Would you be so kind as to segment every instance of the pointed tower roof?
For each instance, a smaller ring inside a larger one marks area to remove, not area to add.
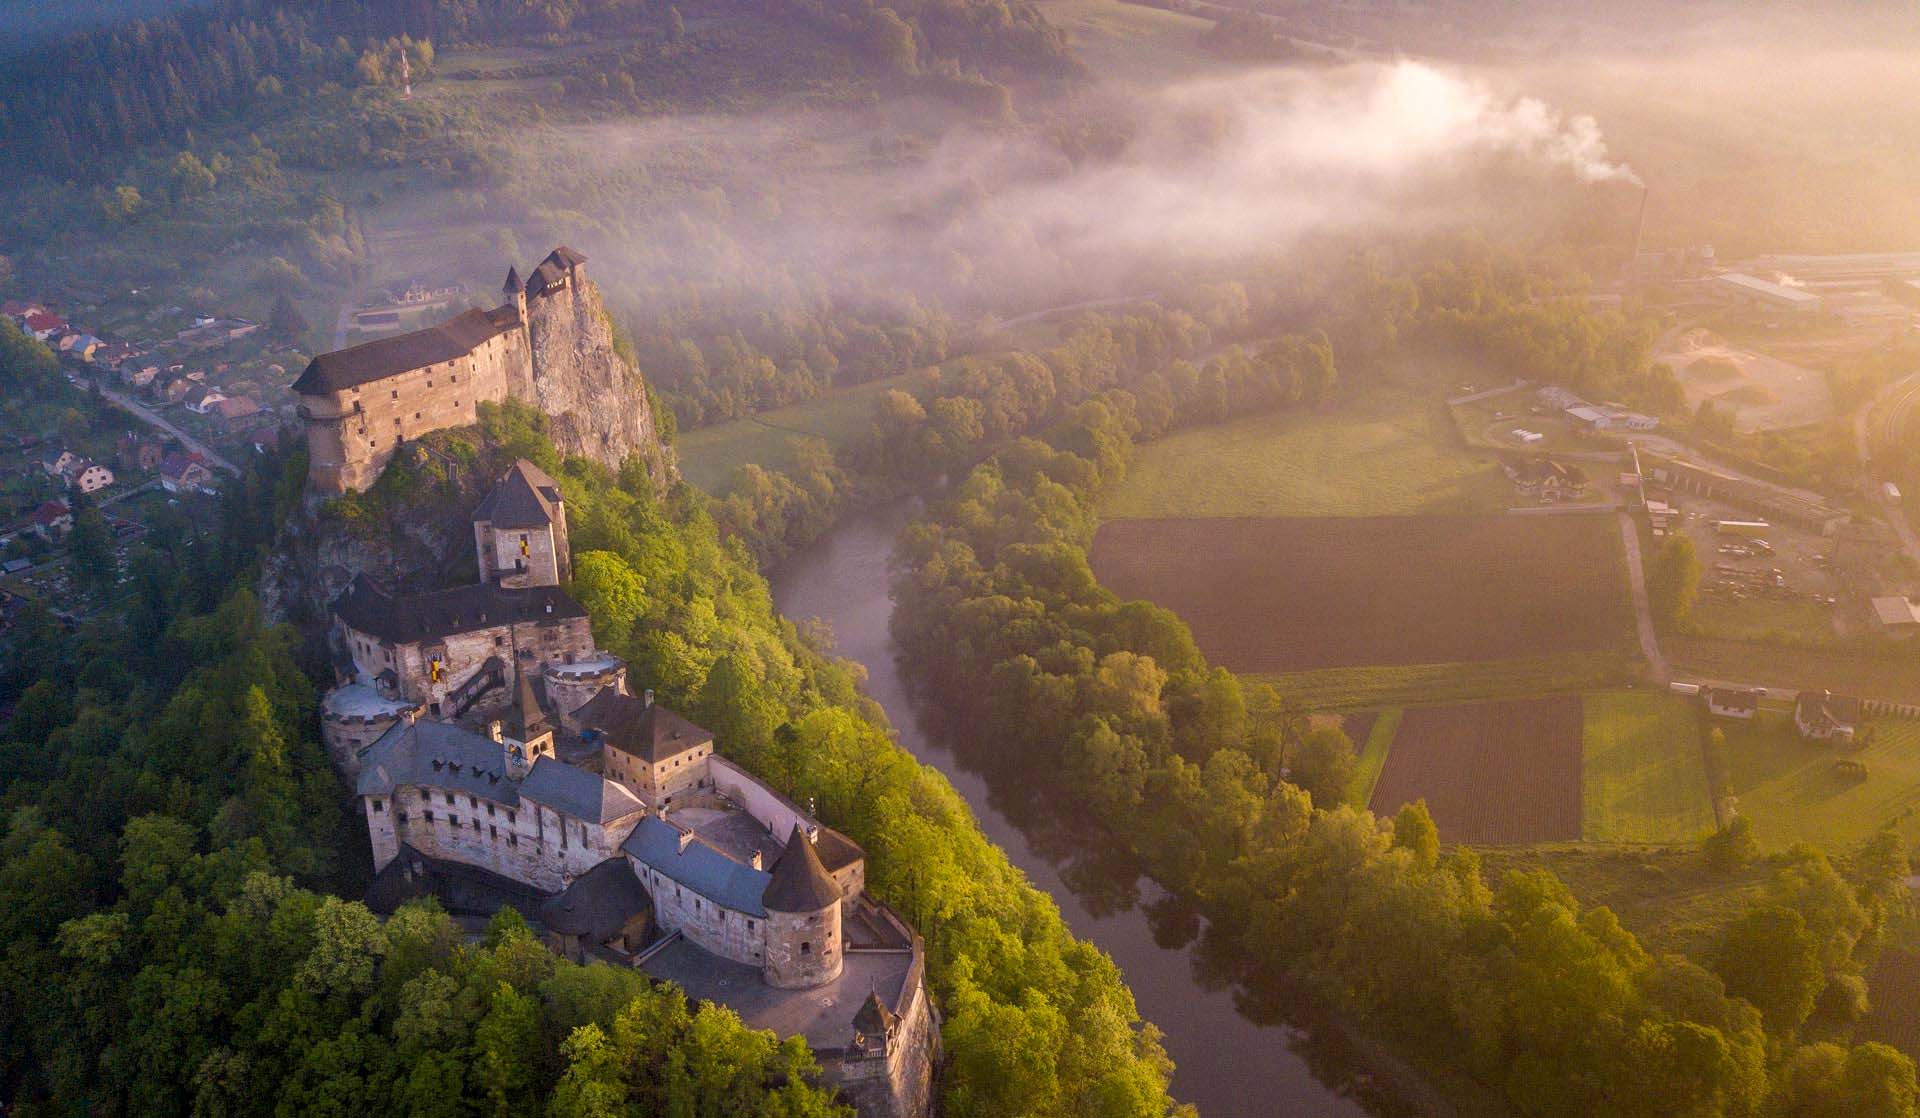
[[[875,990],[865,1001],[853,1020],[854,1028],[864,1036],[883,1039],[898,1022],[898,1016],[879,997]]]
[[[517,268],[511,264],[503,285],[503,291],[510,296],[518,294],[522,287],[522,282],[517,272]]]
[[[517,461],[473,511],[472,520],[487,522],[500,529],[533,529],[544,528],[558,521],[558,508],[564,503],[561,491],[554,479],[529,461],[523,458]]]
[[[552,727],[535,693],[531,670],[521,670],[518,674],[518,685],[513,714],[512,728],[522,743],[551,731]]]
[[[796,823],[784,850],[771,871],[771,879],[762,897],[762,904],[767,910],[791,913],[815,912],[826,908],[842,898],[840,890],[824,867],[801,825]]]

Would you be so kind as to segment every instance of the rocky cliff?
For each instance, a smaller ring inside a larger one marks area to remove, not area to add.
[[[630,456],[642,456],[657,487],[663,491],[671,483],[672,469],[668,451],[659,436],[652,405],[642,379],[614,349],[610,320],[597,287],[583,276],[564,290],[528,300],[527,324],[531,354],[532,387],[514,384],[515,394],[550,417],[550,435],[561,452],[592,457],[616,469]]]

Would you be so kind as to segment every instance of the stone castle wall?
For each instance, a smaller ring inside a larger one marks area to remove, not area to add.
[[[462,357],[333,392],[324,397],[303,397],[303,404],[312,418],[328,422],[309,424],[310,488],[325,494],[370,487],[402,442],[439,430],[477,423],[479,402],[498,402],[510,397],[511,385],[530,381],[528,344],[524,331],[516,329],[495,336]]]
[[[549,664],[593,658],[595,649],[589,618],[571,618],[558,621],[535,621],[496,626],[453,635],[435,642],[386,645],[377,637],[335,622],[357,662],[372,676],[389,667],[395,672],[401,694],[427,707],[429,717],[447,717],[453,713],[442,704],[496,656],[509,667],[503,685],[478,703],[475,709],[490,710],[507,703],[519,669],[539,671]],[[432,653],[441,653],[441,679],[435,683],[431,671]]]
[[[614,856],[641,817],[639,812],[608,826],[564,816],[543,805],[524,800],[515,809],[455,791],[426,786],[398,787],[391,801],[379,796],[363,797],[362,806],[368,821],[376,873],[395,857],[402,842],[432,857],[468,863],[551,892],[565,888],[566,882]]]
[[[496,581],[508,587],[547,586],[561,585],[568,577],[564,534],[557,543],[553,529],[525,530],[497,529],[486,523],[476,523],[474,527],[476,550],[482,581]],[[521,554],[523,540],[526,547],[526,555]]]
[[[309,492],[326,496],[370,487],[401,443],[438,430],[474,424],[479,403],[517,399],[550,416],[550,436],[561,453],[590,456],[615,469],[638,454],[659,490],[671,483],[672,470],[642,378],[613,349],[611,324],[598,289],[586,277],[583,266],[562,286],[525,299],[525,312],[518,324],[487,340],[462,357],[322,395],[302,396],[301,409],[307,422],[310,453]]]
[[[764,962],[766,919],[721,906],[629,856],[634,872],[652,898],[656,922],[665,931],[680,931],[684,937],[707,951],[733,961],[758,966]]]

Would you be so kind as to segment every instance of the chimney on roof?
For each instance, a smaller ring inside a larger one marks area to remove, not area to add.
[[[817,845],[819,830],[818,824],[813,823],[809,823],[806,828],[805,834],[809,843]]]
[[[643,702],[645,706],[650,708],[653,704],[654,700],[654,690],[650,688],[643,691]]]
[[[489,721],[487,725],[488,734],[492,741],[496,743],[502,743],[504,739],[503,728],[503,724],[501,720],[496,718]]]
[[[694,838],[693,832],[689,829],[687,830],[681,830],[678,835],[678,852],[683,854]]]
[[[763,854],[761,850],[756,848],[751,852],[750,862],[751,868],[755,870],[761,870],[764,868],[763,861]]]

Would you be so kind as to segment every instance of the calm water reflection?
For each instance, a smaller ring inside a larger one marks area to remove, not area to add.
[[[918,710],[896,665],[889,629],[888,563],[896,536],[910,514],[905,502],[845,520],[832,534],[782,564],[771,580],[780,611],[799,621],[817,617],[831,625],[837,653],[867,666],[867,692],[886,709],[903,745],[946,775],[971,805],[984,831],[1041,888],[1056,900],[1073,932],[1098,944],[1120,964],[1143,1016],[1165,1030],[1165,1046],[1178,1066],[1172,1087],[1179,1100],[1196,1104],[1206,1118],[1300,1115],[1354,1116],[1385,1112],[1379,1099],[1362,1106],[1353,1066],[1331,1030],[1306,1030],[1285,1022],[1294,1011],[1284,996],[1235,988],[1232,962],[1208,958],[1199,916],[1142,876],[1130,859],[1101,841],[1095,829],[1075,822],[1037,781],[988,770],[989,760],[939,729],[930,713]]]

